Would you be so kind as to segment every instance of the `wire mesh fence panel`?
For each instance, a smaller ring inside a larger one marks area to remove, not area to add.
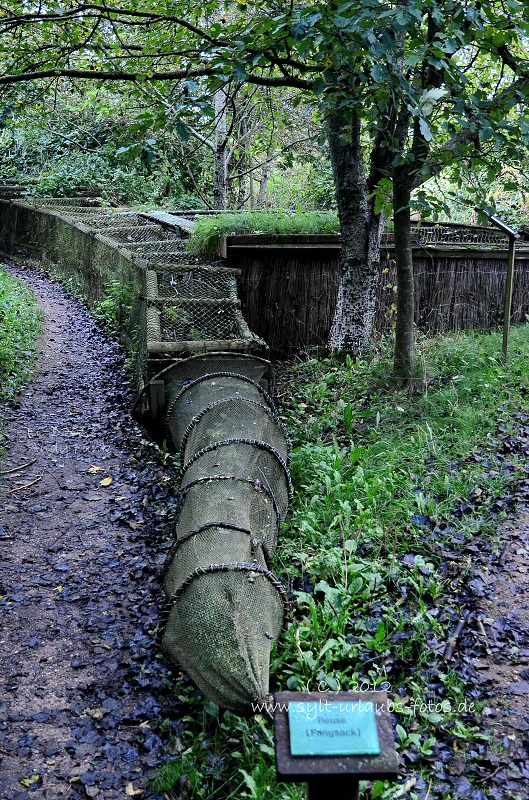
[[[281,519],[275,498],[262,483],[250,480],[227,477],[207,477],[183,486],[175,530],[177,539],[194,529],[215,522],[250,530],[262,542],[266,552],[271,556],[275,551]]]
[[[155,248],[136,247],[127,245],[134,258],[143,260],[156,269],[162,269],[170,266],[174,266],[178,268],[196,269],[202,267],[208,268],[212,265],[208,260],[190,256],[186,251],[175,246],[169,247],[161,253],[158,249],[158,242]]]
[[[233,397],[217,401],[209,405],[192,420],[183,437],[181,452],[182,465],[188,463],[197,452],[218,441],[234,438],[252,439],[266,442],[279,452],[284,461],[288,463],[290,448],[289,438],[283,425],[275,413],[267,406],[246,398]]]
[[[61,198],[53,197],[28,197],[24,199],[37,207],[55,207],[59,208],[78,207],[86,207],[91,208],[98,207],[98,203],[90,200],[89,198],[69,198],[65,197]]]
[[[232,397],[241,397],[264,403],[271,406],[271,400],[261,386],[254,381],[237,373],[226,373],[218,372],[205,375],[185,385],[168,406],[166,418],[166,426],[176,450],[180,449],[185,434],[194,417],[201,413],[207,406],[216,401]]]
[[[156,306],[160,312],[160,333],[162,341],[193,341],[238,339],[242,337],[241,323],[242,319],[238,302],[228,300],[209,305],[198,300],[189,299],[172,303],[161,300],[153,301],[151,304]]]
[[[236,439],[217,443],[196,454],[183,471],[182,484],[185,485],[201,478],[223,476],[246,479],[266,488],[275,498],[281,519],[286,518],[291,492],[291,483],[287,467],[280,454],[265,442],[251,441]]]
[[[159,298],[172,297],[194,299],[237,299],[237,289],[235,277],[231,272],[225,271],[194,268],[193,269],[165,270],[156,269]]]
[[[125,245],[134,242],[156,242],[160,240],[171,239],[175,239],[179,238],[175,234],[165,231],[159,225],[142,224],[134,226],[110,227],[105,230],[105,236],[110,239]]]
[[[104,230],[117,227],[129,227],[134,224],[135,220],[137,219],[137,215],[123,214],[118,215],[105,213],[95,214],[91,213],[89,214],[75,214],[76,220],[90,227]]]
[[[498,245],[506,246],[508,240],[506,235],[498,231],[483,229],[473,229],[469,227],[460,228],[443,225],[423,227],[423,226],[412,227],[412,238],[419,242],[424,243],[430,242],[434,243],[454,243]]]
[[[188,256],[185,250],[185,244],[183,240],[181,240],[177,234],[173,234],[172,237],[166,240],[160,240],[154,246],[150,246],[146,252],[149,257],[160,257],[162,260],[162,269],[166,256],[180,254]],[[139,243],[131,243],[129,249],[133,253],[142,251],[143,247],[140,241]]]
[[[272,645],[279,639],[283,624],[285,611],[285,598],[273,577],[251,565],[225,565],[213,571],[198,574],[182,591],[170,609],[162,640],[162,647],[169,656],[178,655],[178,661],[204,693],[217,704],[236,713],[252,714],[252,703],[266,702],[269,690],[269,663]]]

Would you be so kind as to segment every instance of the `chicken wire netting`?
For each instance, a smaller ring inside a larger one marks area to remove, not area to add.
[[[239,301],[223,300],[206,303],[199,299],[190,299],[174,301],[166,301],[160,299],[155,301],[149,299],[148,306],[157,312],[159,323],[159,341],[165,342],[180,341],[221,341],[243,338],[246,326],[241,314]]]
[[[237,300],[237,290],[235,278],[235,271],[223,268],[199,267],[190,267],[175,269],[156,269],[158,296],[164,299],[168,298],[191,299],[226,299]]]
[[[289,456],[289,438],[283,425],[277,416],[269,407],[248,398],[230,397],[211,404],[192,420],[183,437],[181,449],[182,465],[187,464],[198,452],[220,440],[239,438],[266,442],[278,452],[287,464]]]
[[[42,207],[46,209],[54,208],[54,207],[66,210],[69,208],[77,208],[84,207],[93,209],[99,207],[97,202],[92,201],[88,198],[46,197],[26,197],[25,201],[37,207]]]
[[[95,214],[93,213],[81,214],[69,212],[68,216],[74,216],[76,220],[88,226],[97,230],[102,230],[103,234],[106,235],[106,229],[113,228],[131,227],[138,218],[137,215],[125,213],[119,214],[113,214],[103,213]]]
[[[163,240],[178,240],[178,235],[164,230],[159,225],[145,223],[136,225],[107,227],[103,234],[108,238],[125,245],[129,243],[156,242]]]

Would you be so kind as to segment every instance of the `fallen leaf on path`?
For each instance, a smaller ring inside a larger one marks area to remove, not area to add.
[[[87,472],[90,473],[97,473],[103,471],[104,468],[99,466],[92,465],[88,468]]]
[[[139,795],[143,793],[143,789],[134,789],[133,783],[129,782],[126,787],[125,792],[126,795],[130,797]]]
[[[110,485],[113,481],[114,480],[110,477],[106,477],[100,481],[100,485],[104,486],[105,487]]]
[[[33,774],[23,779],[22,778],[20,782],[23,786],[28,787],[40,781],[40,775],[36,773]]]

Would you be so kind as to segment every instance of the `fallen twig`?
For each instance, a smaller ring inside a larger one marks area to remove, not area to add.
[[[37,459],[36,458],[31,461],[18,467],[14,467],[9,469],[0,471],[0,475],[4,476],[27,468],[35,463]]]
[[[500,764],[493,772],[485,776],[474,781],[476,784],[480,783],[484,783],[488,781],[498,773],[501,769],[505,768],[506,764]]]
[[[43,476],[41,475],[26,485],[8,490],[7,494],[9,494],[17,492],[22,491],[29,488],[36,483],[41,480]]]
[[[476,618],[476,625],[478,630],[480,634],[485,640],[488,646],[488,639],[486,631],[483,624],[482,620],[478,618],[477,620]]]
[[[446,645],[443,655],[444,661],[449,661],[452,657],[455,645],[469,619],[471,614],[472,613],[468,610],[463,613],[452,634],[449,638]]]

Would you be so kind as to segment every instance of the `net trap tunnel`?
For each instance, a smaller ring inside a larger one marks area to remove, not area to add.
[[[174,542],[165,564],[164,589],[167,601],[160,640],[165,653],[180,664],[205,694],[218,705],[240,714],[251,713],[253,704],[266,702],[269,691],[269,664],[272,647],[280,637],[288,607],[286,592],[272,569],[272,560],[277,544],[280,527],[288,509],[291,492],[289,472],[289,439],[265,388],[271,381],[271,364],[265,359],[245,353],[213,352],[179,360],[162,371],[154,380],[163,382],[166,399],[165,422],[168,440],[180,455],[182,474]]]
[[[164,212],[123,212],[95,206],[88,200],[64,198],[24,198],[0,203],[0,236],[9,252],[21,248],[48,258],[77,281],[88,301],[101,301],[105,285],[130,287],[125,326],[144,383],[136,401],[136,415],[152,432],[165,438],[180,455],[182,474],[174,541],[166,563],[164,581],[166,603],[159,638],[165,654],[182,666],[199,688],[218,705],[239,714],[250,714],[254,703],[262,704],[268,697],[270,653],[281,634],[288,606],[286,593],[271,567],[281,523],[285,518],[291,493],[288,437],[270,398],[273,375],[266,343],[250,330],[242,314],[236,281],[238,270],[188,254],[182,237],[192,224],[189,219]]]
[[[262,704],[268,698],[270,654],[284,627],[288,606],[287,594],[271,568],[281,524],[287,513],[291,492],[289,472],[290,445],[287,433],[277,415],[271,397],[273,374],[266,343],[252,332],[242,316],[236,281],[238,270],[228,268],[221,262],[187,262],[167,246],[149,251],[146,275],[146,333],[151,375],[156,364],[163,366],[145,385],[140,403],[154,433],[165,438],[180,456],[181,482],[173,544],[163,571],[166,602],[159,637],[163,652],[187,672],[198,687],[215,703],[238,714],[252,714],[252,704]]]

